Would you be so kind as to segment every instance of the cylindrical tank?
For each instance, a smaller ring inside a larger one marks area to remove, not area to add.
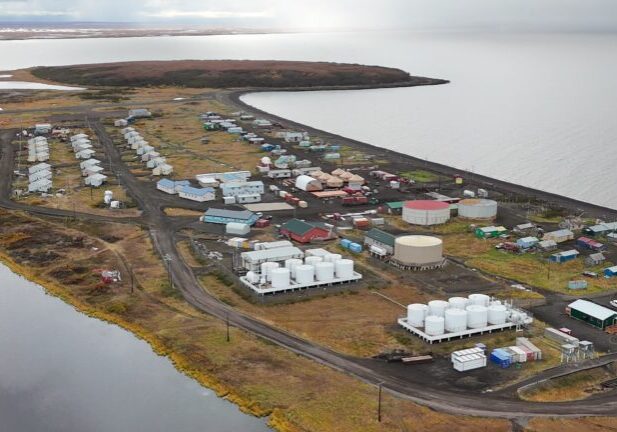
[[[467,327],[474,329],[485,327],[487,326],[488,319],[488,315],[487,308],[484,306],[473,304],[466,307],[467,315]]]
[[[521,321],[521,317],[520,313],[516,312],[513,311],[510,315],[510,321],[514,323],[520,323]]]
[[[501,305],[491,305],[488,309],[488,323],[492,325],[504,324],[506,321],[506,312],[507,310],[505,306]]]
[[[442,240],[436,237],[420,235],[409,235],[399,237],[395,239],[394,255],[394,259],[406,265],[426,265],[440,263],[443,259],[443,244]]]
[[[282,289],[289,288],[290,284],[290,270],[286,268],[273,268],[271,271],[271,279],[272,287],[275,288]]]
[[[430,315],[425,318],[425,325],[424,330],[427,335],[432,336],[437,336],[443,334],[445,329],[445,320],[443,317]]]
[[[317,281],[329,281],[334,279],[334,264],[330,262],[317,262],[315,265],[315,272]]]
[[[279,268],[279,264],[275,262],[266,262],[261,264],[261,272],[262,276],[265,275],[268,282],[271,282],[271,271],[274,269]]]
[[[251,283],[258,283],[260,278],[258,274],[252,271],[248,271],[246,275],[246,279]]]
[[[428,314],[430,315],[443,317],[445,313],[446,309],[448,309],[450,305],[447,301],[441,300],[433,300],[428,302],[428,306],[429,310]]]
[[[487,199],[475,199],[464,199],[458,202],[458,216],[463,218],[474,219],[492,219],[496,217],[497,213],[498,205],[496,201]]]
[[[454,308],[464,310],[468,303],[468,299],[464,297],[450,297],[448,301],[450,308]]]
[[[318,263],[323,261],[323,258],[319,256],[307,256],[305,259],[305,264],[310,265],[314,265]]]
[[[411,304],[407,306],[407,320],[408,324],[414,327],[424,327],[424,321],[428,308],[426,304],[414,303],[416,304]]]
[[[336,278],[350,278],[353,276],[354,268],[354,264],[353,260],[345,259],[339,259],[334,262],[335,268]]]
[[[104,203],[108,205],[110,204],[113,199],[113,192],[108,190],[107,189],[104,193]]]
[[[314,282],[315,268],[311,265],[306,265],[302,264],[295,267],[295,279],[298,284],[308,284]]]
[[[414,201],[407,201],[403,207],[402,216],[403,220],[411,224],[422,225],[426,226],[431,225],[442,224],[448,221],[450,217],[450,207],[448,203],[431,200],[416,200]]]
[[[342,255],[338,254],[329,254],[324,257],[324,261],[329,262],[335,262],[338,260],[342,259]]]
[[[289,269],[292,277],[295,277],[295,269],[298,265],[302,265],[303,263],[304,262],[300,259],[294,258],[290,259],[285,260],[285,267]]]
[[[445,311],[445,329],[449,332],[458,332],[466,330],[467,326],[467,312],[464,310],[456,308],[452,308]]]
[[[469,302],[469,304],[478,305],[488,307],[490,302],[490,298],[488,295],[482,294],[471,294],[468,296]]]

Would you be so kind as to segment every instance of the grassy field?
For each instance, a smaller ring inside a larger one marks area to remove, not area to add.
[[[553,263],[549,264],[543,257],[533,254],[525,254],[519,255],[492,249],[485,253],[467,260],[466,264],[470,266],[492,274],[519,281],[519,282],[548,290],[565,293],[580,295],[604,291],[615,288],[615,284],[603,278],[593,279],[587,279],[589,285],[587,289],[572,291],[567,288],[568,281],[582,278],[581,273],[586,270],[599,271],[608,265],[587,268],[581,258],[563,264]]]
[[[416,170],[407,171],[400,173],[400,176],[413,181],[417,183],[429,183],[438,182],[440,178],[439,174],[424,170],[418,169]],[[442,176],[442,181],[448,180]]]
[[[585,399],[594,394],[603,391],[599,388],[599,384],[604,381],[615,378],[614,367],[606,368],[603,367],[579,372],[559,378],[554,379],[536,386],[522,393],[521,397],[526,400],[540,402],[556,402]]]
[[[44,285],[48,290],[93,316],[117,323],[148,341],[159,354],[169,356],[178,368],[255,415],[270,415],[270,424],[280,431],[288,432],[303,431],[399,431],[412,430],[420,423],[426,431],[509,431],[508,421],[446,415],[385,394],[383,401],[383,423],[376,422],[377,401],[375,388],[270,344],[237,329],[231,329],[231,342],[226,342],[224,323],[198,312],[187,304],[168,285],[164,267],[154,253],[148,235],[137,227],[105,224],[77,224],[66,227],[13,213],[0,212],[0,255],[13,269]],[[123,269],[125,265],[134,271],[136,286],[134,293],[130,293],[130,278],[124,277],[121,283],[106,289],[97,288],[98,278],[91,275],[89,268],[95,265]],[[53,243],[59,255],[52,261],[32,261]],[[79,249],[68,241],[65,248],[57,248],[58,240],[79,237]],[[29,259],[27,268],[24,259]]]
[[[589,417],[585,418],[572,419],[568,418],[563,419],[545,418],[535,418],[531,419],[525,428],[523,432],[548,432],[552,431],[567,432],[578,432],[582,431],[589,432],[604,432],[617,430],[617,417]]]

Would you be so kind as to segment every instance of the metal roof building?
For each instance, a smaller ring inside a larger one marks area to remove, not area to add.
[[[598,304],[585,300],[579,299],[568,305],[566,310],[572,318],[578,319],[603,330],[607,327],[615,324],[617,320],[617,311],[608,308]]]
[[[209,208],[202,217],[202,221],[207,223],[226,224],[231,222],[244,223],[251,226],[258,220],[258,216],[252,212],[247,210],[232,210],[213,208]]]
[[[304,257],[304,253],[299,248],[291,246],[293,247],[282,247],[241,253],[242,264],[245,269],[254,271],[259,270],[261,264],[265,262],[278,262],[293,258],[300,259]]]
[[[396,237],[392,234],[386,232],[376,228],[373,228],[366,232],[364,240],[364,244],[370,246],[377,246],[385,249],[388,253],[392,254],[394,253],[395,241]]]

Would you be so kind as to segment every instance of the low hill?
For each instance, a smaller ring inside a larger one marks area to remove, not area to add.
[[[48,67],[40,67],[32,69],[32,74],[39,78],[64,83],[83,86],[125,86],[140,87],[154,85],[178,86],[200,88],[235,88],[239,87],[278,88],[333,87],[372,87],[405,86],[440,84],[447,81],[411,76],[406,72],[398,69],[376,66],[320,62],[272,61],[227,60],[186,60],[184,61],[146,61]]]

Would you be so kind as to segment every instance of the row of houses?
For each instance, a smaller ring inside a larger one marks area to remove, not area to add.
[[[28,192],[32,193],[35,192],[47,193],[52,187],[52,176],[51,165],[44,162],[32,166],[28,168],[28,177],[29,181],[28,188]]]
[[[152,146],[132,127],[125,127],[121,131],[127,143],[140,159],[140,160],[146,164],[146,167],[152,170],[152,174],[156,176],[165,176],[173,173],[173,166],[167,163],[167,160]]]
[[[36,137],[29,139],[27,143],[28,149],[28,162],[44,162],[49,160],[50,156],[49,146],[47,138],[40,136],[36,136]]]
[[[99,187],[107,181],[108,177],[103,174],[104,169],[100,165],[100,161],[94,158],[95,152],[92,143],[87,134],[79,133],[70,137],[71,146],[75,154],[76,158],[82,160],[80,163],[80,167],[82,174],[85,178],[84,181],[85,185],[92,187]]]

